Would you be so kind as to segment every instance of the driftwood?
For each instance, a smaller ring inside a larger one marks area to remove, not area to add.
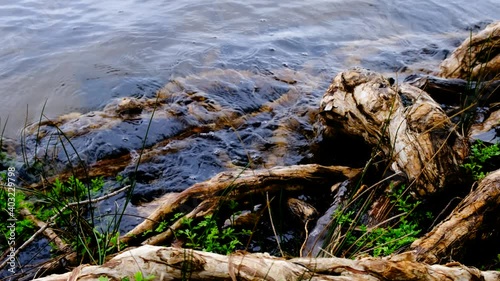
[[[488,118],[481,123],[472,126],[470,134],[473,139],[478,139],[488,143],[492,143],[496,139],[496,143],[500,142],[500,138],[496,132],[495,128],[498,128],[500,125],[500,110],[497,110],[489,114]]]
[[[472,239],[476,239],[479,233],[486,216],[496,214],[500,209],[500,169],[486,176],[480,183],[479,186],[466,197],[453,211],[450,215],[430,232],[421,238],[415,241],[411,246],[417,254],[419,260],[428,263],[436,263],[441,262],[444,257],[448,257],[462,253],[464,244]]]
[[[467,155],[467,147],[463,138],[455,129],[450,120],[442,109],[426,92],[407,84],[393,85],[390,80],[376,73],[360,69],[351,70],[337,75],[323,97],[320,110],[322,116],[327,126],[349,135],[363,138],[365,142],[374,147],[379,147],[386,158],[390,159],[392,171],[404,173],[412,184],[412,191],[419,196],[435,193],[451,182],[459,172],[459,166]]]
[[[483,81],[492,79],[500,73],[500,22],[496,22],[489,25],[483,30],[477,34],[466,40],[454,51],[450,57],[443,61],[440,67],[441,70],[438,76],[449,78],[459,78]]]
[[[323,280],[446,280],[499,280],[500,272],[494,271],[482,271],[456,263],[445,265],[432,265],[416,262],[410,252],[387,258],[365,258],[358,260],[335,258],[296,258],[287,260],[260,253],[255,254],[237,253],[228,256],[186,249],[145,245],[122,253],[101,266],[94,266],[82,265],[65,274],[49,276],[37,279],[39,281],[96,280],[100,277],[106,277],[110,280],[122,280],[125,276],[132,280],[137,272],[142,272],[143,276],[155,276],[155,280]]]
[[[429,94],[435,101],[441,104],[452,105],[460,105],[465,98],[465,95],[470,95],[476,92],[480,93],[479,98],[479,102],[490,103],[500,102],[500,80],[477,82],[456,78],[454,79],[447,79],[434,76],[422,75],[411,75],[405,79],[406,82],[423,90]]]
[[[356,260],[337,258],[294,258],[288,260],[271,256],[262,253],[250,254],[243,252],[238,252],[228,256],[186,249],[145,245],[119,254],[102,266],[82,265],[65,274],[49,276],[34,280],[46,281],[69,280],[96,280],[99,276],[107,277],[111,280],[120,280],[124,277],[132,278],[140,270],[144,276],[154,275],[156,280],[172,280],[186,278],[190,280],[353,280],[500,280],[500,271],[483,271],[454,262],[443,265],[431,264],[440,261],[441,257],[448,256],[448,252],[461,246],[468,239],[473,239],[484,215],[498,210],[500,202],[500,170],[490,174],[480,183],[479,187],[460,203],[449,217],[432,231],[412,245],[412,251],[394,256],[382,258],[364,258]]]
[[[288,191],[317,188],[323,186],[330,186],[335,183],[343,181],[348,178],[352,178],[359,174],[360,169],[336,166],[324,166],[312,164],[308,165],[299,165],[287,167],[275,167],[270,169],[227,172],[223,172],[208,180],[194,185],[179,194],[168,194],[164,197],[160,206],[144,221],[119,240],[128,244],[145,232],[152,229],[168,215],[182,210],[179,209],[189,203],[195,202],[196,208],[192,209],[184,218],[191,218],[211,214],[220,202],[231,200],[238,200],[252,194],[264,194],[268,192],[272,193],[284,189]],[[155,245],[165,241],[173,235],[173,231],[181,225],[182,217],[166,231],[143,242],[145,244]]]

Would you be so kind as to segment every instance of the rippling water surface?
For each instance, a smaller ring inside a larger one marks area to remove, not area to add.
[[[37,119],[43,104],[47,99],[46,114],[51,117],[74,111],[84,112],[102,108],[112,97],[135,96],[152,96],[156,90],[173,78],[216,69],[230,68],[244,70],[289,68],[314,75],[323,74],[328,77],[343,69],[359,65],[386,72],[409,72],[421,69],[434,70],[437,63],[459,42],[468,35],[467,29],[495,19],[500,13],[500,6],[496,0],[464,1],[438,1],[434,0],[404,1],[391,0],[377,1],[356,0],[268,1],[257,0],[243,1],[163,1],[157,0],[139,1],[135,0],[15,1],[1,0],[0,5],[0,33],[3,39],[0,48],[0,80],[2,101],[0,107],[2,120],[9,116],[7,135],[14,137],[22,127],[28,110],[28,123]]]

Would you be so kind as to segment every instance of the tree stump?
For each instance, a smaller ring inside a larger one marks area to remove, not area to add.
[[[454,125],[439,105],[425,92],[408,84],[396,85],[390,80],[377,73],[361,69],[355,69],[338,74],[322,98],[320,109],[325,124],[338,132],[363,138],[366,143],[379,149],[390,163],[391,169],[395,172],[403,173],[408,179],[415,194],[421,197],[441,190],[450,183],[456,180],[460,165],[467,155],[467,146],[464,139],[457,131]]]

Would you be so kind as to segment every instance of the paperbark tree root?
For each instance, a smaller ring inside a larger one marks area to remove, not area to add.
[[[369,281],[382,280],[486,280],[499,280],[500,272],[492,271],[482,271],[455,263],[444,265],[430,265],[415,261],[412,253],[406,253],[386,258],[366,258],[355,260],[336,258],[296,258],[288,260],[259,253],[251,254],[241,252],[226,256],[218,254],[179,248],[145,245],[122,253],[101,266],[90,266],[82,265],[65,274],[48,276],[34,280],[41,281],[96,280],[100,277],[106,277],[110,280],[122,280],[125,276],[132,280],[137,272],[142,272],[143,276],[155,276],[154,280],[312,280],[316,281],[325,280],[365,280]]]
[[[470,240],[476,239],[484,221],[485,216],[497,213],[500,209],[500,170],[497,170],[484,178],[476,189],[468,194],[468,196],[453,210],[451,214],[431,231],[419,239],[413,242],[411,249],[415,250],[419,260],[428,263],[438,263],[454,254],[458,254],[464,251],[461,248]]]
[[[322,98],[320,112],[327,126],[351,136],[360,137],[368,144],[381,150],[395,172],[403,172],[407,177],[415,194],[422,197],[440,191],[451,182],[458,178],[459,167],[468,153],[464,138],[459,134],[450,120],[440,106],[425,92],[408,84],[394,85],[392,81],[377,73],[361,69],[356,69],[338,74]]]
[[[167,215],[172,215],[180,211],[181,207],[194,202],[194,206],[185,217],[190,218],[211,214],[217,208],[217,204],[222,201],[237,200],[253,194],[261,194],[277,192],[282,189],[289,191],[293,191],[324,186],[329,187],[335,183],[357,176],[362,170],[339,166],[325,166],[314,164],[298,165],[284,167],[276,167],[269,169],[223,172],[206,181],[194,185],[180,193],[165,195],[161,201],[161,205],[144,221],[120,239],[122,243],[128,244],[141,239],[143,233],[149,230],[153,230]],[[171,237],[173,231],[180,226],[182,217],[165,232],[143,242],[143,244],[158,244]]]
[[[500,73],[500,22],[494,22],[477,34],[466,40],[453,52],[451,56],[442,62],[439,75],[443,77],[452,78],[457,78],[477,80],[490,80]]]

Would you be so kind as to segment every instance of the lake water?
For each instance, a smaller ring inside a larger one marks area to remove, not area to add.
[[[0,116],[3,122],[9,117],[6,135],[16,137],[27,119],[29,124],[37,119],[46,100],[45,115],[52,117],[75,111],[84,112],[100,109],[113,97],[140,96],[153,96],[155,91],[172,79],[215,69],[231,69],[244,70],[288,68],[314,75],[321,74],[328,78],[345,68],[361,66],[388,73],[406,73],[435,70],[439,61],[470,33],[468,29],[481,27],[500,16],[499,0],[457,1],[420,0],[416,1],[389,0],[379,1],[359,0],[265,1],[261,0],[239,1],[209,1],[111,0],[107,1],[87,0],[63,1],[30,0],[12,1],[0,0],[0,33],[2,37],[0,48],[0,81],[1,89]]]

